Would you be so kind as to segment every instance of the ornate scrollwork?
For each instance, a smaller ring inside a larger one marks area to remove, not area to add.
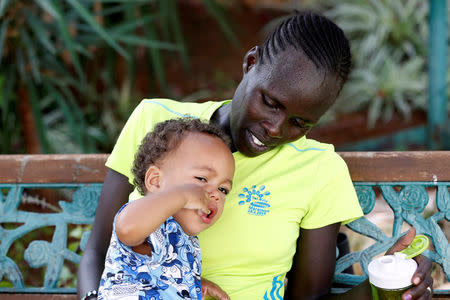
[[[433,261],[441,265],[448,280],[450,280],[450,248],[448,240],[437,222],[443,219],[450,220],[450,204],[449,183],[444,182],[436,183],[422,183],[413,182],[397,184],[392,183],[374,184],[356,184],[355,188],[362,208],[365,214],[372,212],[375,195],[372,195],[374,186],[379,186],[382,192],[384,199],[393,211],[394,217],[391,237],[384,234],[375,224],[371,222],[365,217],[358,219],[347,225],[352,230],[375,240],[375,243],[369,247],[360,251],[350,253],[339,259],[336,266],[335,281],[339,283],[356,284],[362,282],[367,276],[367,266],[371,259],[387,250],[400,236],[401,225],[405,222],[415,227],[418,234],[425,234],[429,236],[434,247],[434,251],[428,250],[423,254]],[[431,216],[425,219],[422,214],[429,200],[430,194],[426,190],[430,187],[436,187],[437,191],[435,200],[438,211]],[[361,276],[342,273],[347,267],[359,261],[365,274]]]
[[[365,272],[368,262],[375,256],[385,251],[401,235],[398,229],[404,221],[415,226],[418,232],[429,235],[435,250],[424,252],[430,259],[442,266],[447,278],[450,278],[449,243],[437,222],[443,219],[450,220],[450,206],[449,183],[414,183],[398,184],[390,183],[358,183],[354,185],[361,205],[365,214],[369,214],[374,208],[376,196],[373,187],[379,187],[385,200],[393,210],[395,217],[392,236],[387,236],[381,229],[364,217],[350,223],[348,227],[374,240],[374,244],[364,250],[350,253],[340,259],[337,264],[335,278],[336,282],[355,284],[364,280],[365,276],[361,276],[341,273],[348,265],[359,262]],[[9,223],[22,223],[18,228],[7,230],[0,225],[0,279],[9,280],[14,286],[14,291],[30,291],[30,287],[25,287],[22,273],[15,263],[7,254],[14,241],[31,232],[41,228],[51,226],[56,228],[52,242],[39,240],[31,242],[24,253],[25,260],[34,268],[46,267],[45,284],[41,289],[56,288],[56,282],[60,276],[63,261],[68,260],[75,263],[79,262],[79,254],[66,248],[67,240],[67,224],[91,224],[93,221],[101,188],[101,184],[93,185],[71,184],[63,185],[59,184],[56,188],[76,188],[71,201],[59,201],[63,212],[51,213],[39,213],[17,210],[21,198],[24,185],[0,185],[0,188],[9,190],[7,195],[0,193],[0,224]],[[428,201],[427,187],[437,187],[436,200],[438,211],[426,219],[421,215]],[[80,250],[84,250],[90,233],[86,231],[81,235]],[[51,184],[26,185],[26,188],[52,188]],[[74,292],[75,288],[63,290]],[[0,288],[1,292],[8,288]],[[400,190],[393,187],[400,186]]]
[[[422,186],[411,185],[407,185],[400,191],[398,199],[401,203],[401,207],[405,210],[414,210],[420,213],[424,210],[428,202],[428,195],[424,187]]]
[[[72,202],[59,201],[59,203],[65,213],[69,214],[75,216],[75,215],[90,218],[94,218],[97,206],[97,202],[101,191],[98,187],[90,186],[82,186],[75,191],[72,197]]]
[[[51,260],[54,255],[54,252],[50,243],[46,241],[38,240],[31,242],[27,248],[24,253],[24,258],[32,268],[39,268],[48,264]]]
[[[0,184],[0,188],[4,191],[0,195],[0,280],[8,280],[15,288],[0,288],[0,292],[10,290],[26,292],[33,291],[37,288],[43,291],[56,289],[66,292],[75,292],[75,288],[57,288],[57,282],[60,277],[64,260],[79,263],[80,255],[67,248],[69,224],[92,224],[94,218],[101,189],[101,184],[86,185],[82,184],[20,184],[14,185]],[[40,240],[32,241],[23,253],[25,259],[31,268],[40,268],[45,267],[44,285],[39,287],[24,286],[23,275],[12,258],[7,256],[11,247],[17,240],[30,233],[45,227],[55,227],[51,242]],[[18,209],[24,188],[29,189],[56,188],[65,189],[76,188],[71,202],[59,201],[63,212],[45,213],[37,213]],[[85,232],[82,236],[82,249],[84,249],[89,234]],[[4,224],[21,224],[11,229],[4,229]]]
[[[359,185],[355,186],[355,190],[356,190],[359,202],[364,214],[367,214],[371,212],[374,207],[375,203],[375,199],[376,199],[374,191],[372,187],[373,186],[362,185]]]
[[[24,283],[22,275],[19,269],[14,261],[8,257],[1,257],[0,260],[0,282],[4,276],[5,277],[9,279],[9,280],[14,286],[18,288],[22,288],[24,287]]]

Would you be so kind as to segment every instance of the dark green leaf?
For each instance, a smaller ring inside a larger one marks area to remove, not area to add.
[[[170,8],[171,14],[169,15],[172,28],[174,32],[175,40],[177,44],[180,49],[180,53],[181,59],[183,66],[187,71],[190,70],[190,63],[189,58],[185,44],[185,42],[183,36],[180,22],[177,9],[176,2],[175,0],[168,0],[166,1],[170,3]]]
[[[123,4],[115,5],[114,6],[108,7],[104,7],[100,12],[95,15],[97,16],[101,16],[106,17],[112,15],[116,13],[121,13],[124,9],[125,5],[129,4],[127,3]]]
[[[0,63],[1,63],[3,52],[3,47],[6,36],[7,28],[9,21],[10,20],[7,20],[3,21],[1,26],[0,29]]]
[[[2,110],[2,120],[7,120],[7,114],[9,114],[9,102],[10,98],[14,97],[12,94],[13,88],[15,87],[16,79],[16,74],[14,70],[14,67],[15,66],[11,65],[7,67],[7,71],[3,74],[5,75],[3,89],[0,89],[1,92],[2,90],[2,104],[1,102]],[[5,128],[7,127],[2,127]]]
[[[170,40],[170,30],[169,32],[170,26],[170,1],[163,0],[159,0],[158,3],[159,10],[161,23],[161,29],[164,40]]]
[[[20,48],[19,47],[16,51],[16,64],[18,72],[19,73],[21,78],[25,78],[26,75],[25,70],[25,60],[23,50]]]
[[[2,17],[6,10],[8,6],[12,1],[13,0],[0,0],[0,18]]]
[[[162,91],[166,94],[168,93],[168,89],[167,84],[165,71],[163,63],[163,60],[161,56],[160,50],[156,48],[150,48],[149,53],[150,51],[150,57],[152,64],[153,69],[156,75],[157,80],[160,86]],[[146,36],[148,36],[150,40],[154,40],[157,38],[155,29],[153,25],[154,24],[148,24],[144,27],[145,29]]]
[[[208,12],[214,17],[216,21],[219,25],[227,38],[230,40],[233,45],[237,48],[239,47],[239,42],[232,30],[230,25],[224,13],[222,8],[213,0],[202,0],[203,3]]]
[[[33,13],[31,13],[27,10],[25,10],[26,21],[29,23],[29,26],[34,33],[34,35],[39,41],[50,53],[54,54],[56,53],[56,49],[54,47],[53,43],[49,40],[48,35],[48,30],[44,28],[45,25],[43,24],[41,20],[35,17]]]
[[[68,124],[70,129],[71,135],[75,140],[78,145],[84,150],[84,147],[82,137],[83,134],[80,127],[73,116],[72,110],[69,106],[66,99],[48,82],[45,85],[47,90],[52,97],[56,101],[64,116],[64,120],[66,120]]]
[[[117,39],[118,40],[124,43],[131,45],[140,45],[145,46],[150,48],[154,48],[170,50],[180,50],[180,46],[175,45],[170,43],[157,41],[153,40],[149,40],[141,37],[126,35],[128,36],[118,36]]]
[[[50,0],[37,0],[39,1],[35,1],[41,8],[56,19],[57,19],[60,17],[60,13],[56,10],[54,5],[53,4]]]
[[[101,37],[113,48],[126,59],[129,60],[130,58],[129,54],[118,44],[113,39],[96,21],[92,15],[76,0],[66,0],[79,14],[99,35]]]
[[[65,66],[61,64],[57,57],[51,55],[47,55],[42,58],[42,65],[46,68],[45,71],[49,71],[50,74],[46,75],[45,72],[41,74],[44,77],[56,78],[59,84],[70,85],[74,86],[75,88],[79,87],[78,81],[72,74]]]
[[[151,21],[155,20],[155,16],[144,16],[137,19],[132,19],[131,21],[127,22],[120,23],[119,25],[113,27],[108,31],[112,34],[116,35],[123,34],[134,31],[138,28],[142,26],[147,25]]]
[[[24,28],[20,28],[20,36],[23,41],[26,48],[26,50],[27,54],[34,80],[38,83],[42,82],[41,81],[40,73],[39,68],[39,62],[36,55],[36,50],[34,46],[36,46],[32,43],[31,39],[28,34]]]
[[[43,121],[42,114],[39,107],[39,98],[36,87],[27,75],[25,81],[27,88],[28,93],[32,112],[39,140],[41,144],[43,153],[49,153],[49,145],[46,133],[46,127]]]
[[[58,6],[57,2],[53,1],[53,2],[48,1],[48,3],[53,5],[54,11],[57,15],[56,19],[61,37],[70,54],[73,63],[78,75],[84,84],[86,81],[85,76],[80,64],[78,56],[75,51],[75,47],[74,42],[70,36],[70,34],[68,30],[68,26],[63,16],[62,15],[61,10]]]

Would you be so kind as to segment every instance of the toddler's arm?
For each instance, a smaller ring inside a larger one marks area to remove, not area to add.
[[[148,236],[153,232],[168,218],[183,208],[192,209],[199,209],[208,214],[208,203],[209,197],[207,192],[199,186],[194,184],[185,184],[165,189],[164,191],[148,194],[144,197],[130,203],[117,215],[115,223],[116,233],[118,238],[122,243],[131,247],[142,244]]]

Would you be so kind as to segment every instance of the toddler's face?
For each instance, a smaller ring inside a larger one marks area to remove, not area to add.
[[[231,189],[235,166],[234,159],[230,150],[222,140],[214,136],[208,134],[188,132],[183,138],[176,149],[172,151],[164,158],[160,168],[162,172],[161,185],[161,189],[168,188],[178,185],[192,183],[197,184],[203,188],[210,196],[208,207],[211,213],[207,215],[196,210],[190,209],[182,209],[173,216],[187,234],[192,235],[196,235],[212,225],[218,220],[222,213],[226,196]]]

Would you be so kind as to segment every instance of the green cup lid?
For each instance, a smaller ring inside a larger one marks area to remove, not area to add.
[[[399,252],[406,254],[406,259],[410,259],[420,254],[428,248],[429,243],[429,239],[424,235],[416,235],[412,243],[405,249]]]

